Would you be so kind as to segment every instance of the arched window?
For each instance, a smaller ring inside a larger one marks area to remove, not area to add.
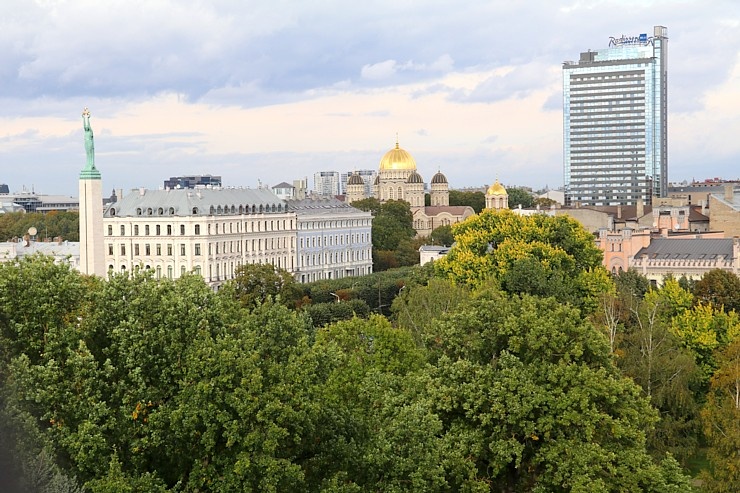
[[[152,208],[148,208],[147,210],[147,214],[151,216],[153,213],[153,212]]]
[[[215,214],[215,210],[214,206],[211,206],[210,209],[210,215],[211,215]]]
[[[223,209],[222,206],[219,205],[217,209],[217,214],[221,214],[223,213]]]
[[[158,215],[163,215],[164,213],[164,212],[163,208],[159,207],[161,208],[158,208]]]
[[[198,209],[197,207],[193,207],[192,212],[193,215],[197,215],[198,213]]]
[[[195,234],[198,235],[200,234],[200,225],[197,225],[196,223],[195,228]]]
[[[110,214],[111,216],[115,216],[116,215],[116,211],[115,208],[111,208],[110,210]]]
[[[169,213],[170,215],[174,215],[175,213],[175,209],[172,207],[169,208]]]
[[[137,215],[141,216],[140,215],[142,214],[142,210],[141,208],[137,208],[136,211]]]

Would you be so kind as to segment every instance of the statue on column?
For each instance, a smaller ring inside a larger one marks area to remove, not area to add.
[[[85,150],[86,150],[87,162],[86,169],[95,169],[94,156],[94,147],[93,132],[89,122],[90,113],[87,107],[85,107],[82,114],[83,120]]]

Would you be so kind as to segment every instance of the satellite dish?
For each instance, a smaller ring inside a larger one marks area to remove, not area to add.
[[[28,230],[28,234],[31,236],[35,236],[37,233],[37,228],[32,226]]]

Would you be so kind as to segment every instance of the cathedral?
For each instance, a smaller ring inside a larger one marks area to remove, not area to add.
[[[425,182],[417,170],[416,162],[410,153],[400,147],[397,140],[395,147],[387,152],[380,161],[379,171],[373,186],[373,196],[383,203],[390,200],[403,200],[409,203],[413,217],[413,226],[419,236],[428,236],[435,228],[460,222],[475,214],[471,206],[449,206],[449,186],[446,176],[439,171],[432,177],[430,184],[430,206],[425,206]],[[497,181],[487,189],[486,198],[486,208],[508,208],[508,197],[503,186]],[[361,175],[352,173],[348,178],[346,189],[346,201],[350,203],[367,198],[365,194],[365,184]]]

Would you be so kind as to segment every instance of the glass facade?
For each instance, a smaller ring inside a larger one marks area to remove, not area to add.
[[[652,203],[652,196],[665,196],[667,189],[667,92],[666,66],[667,29],[656,25],[653,37],[642,35],[632,38],[611,38],[608,49],[581,53],[579,62],[565,62],[563,66],[564,124],[564,180],[567,205],[633,205],[641,198],[646,205]]]

